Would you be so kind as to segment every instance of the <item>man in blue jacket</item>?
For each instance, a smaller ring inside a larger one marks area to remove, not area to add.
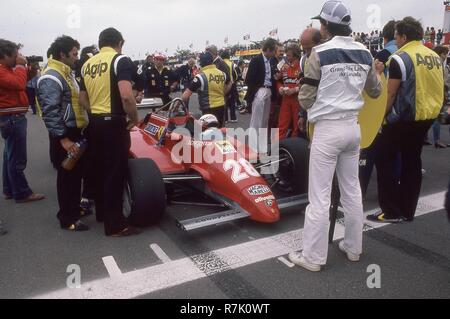
[[[79,150],[77,143],[84,139],[83,132],[88,124],[87,112],[79,106],[79,87],[75,79],[73,71],[78,60],[79,43],[71,37],[63,36],[55,40],[50,49],[51,55],[48,65],[38,83],[37,98],[42,111],[42,117],[51,136],[56,142],[52,151],[58,168],[57,179],[57,186],[59,209],[57,216],[60,222],[61,228],[72,231],[85,231],[89,229],[87,225],[80,221],[80,210],[82,167],[79,162],[72,170],[65,170],[61,164],[70,152],[74,156],[79,156]]]

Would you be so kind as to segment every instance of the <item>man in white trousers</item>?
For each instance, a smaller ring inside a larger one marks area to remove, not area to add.
[[[268,129],[270,112],[271,100],[276,94],[274,74],[272,74],[272,67],[270,61],[275,55],[278,47],[278,42],[270,37],[264,43],[262,47],[262,53],[251,60],[248,70],[245,82],[248,87],[247,93],[245,99],[251,108],[252,115],[250,123],[250,129],[255,129],[258,135],[263,133],[262,129]],[[267,143],[261,143],[259,151],[265,153],[267,150]],[[250,137],[250,144],[254,149],[258,142],[254,140],[255,136]],[[260,141],[265,139],[260,137]]]
[[[333,177],[336,171],[338,177],[342,204],[345,215],[345,239],[338,245],[351,261],[359,261],[359,257],[362,252],[363,212],[361,191],[358,176],[358,168],[361,133],[357,115],[364,104],[362,94],[364,90],[373,98],[379,97],[382,91],[381,74],[384,70],[384,64],[374,61],[369,51],[361,44],[354,41],[351,36],[351,12],[341,1],[327,1],[319,16],[314,19],[320,19],[322,38],[331,40],[314,48],[308,61],[308,66],[305,71],[305,79],[299,95],[299,100],[302,107],[308,110],[308,120],[315,125],[315,129],[311,147],[309,174],[309,198],[310,204],[307,208],[303,236],[303,251],[291,253],[289,257],[293,263],[311,271],[320,271],[322,266],[326,264],[328,249],[329,212]]]

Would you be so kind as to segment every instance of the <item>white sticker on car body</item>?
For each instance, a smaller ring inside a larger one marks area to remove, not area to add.
[[[253,196],[258,196],[270,193],[271,190],[270,189],[267,185],[255,185],[248,188],[248,193]]]

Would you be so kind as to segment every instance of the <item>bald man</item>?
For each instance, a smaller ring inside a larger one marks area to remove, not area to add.
[[[307,66],[307,60],[311,53],[313,48],[320,44],[322,39],[320,30],[313,28],[309,28],[304,31],[300,37],[300,43],[303,51],[303,55],[300,61],[300,78],[304,78],[305,70]],[[299,129],[303,136],[305,136],[306,128],[307,117],[307,113],[302,107],[300,110],[298,123]],[[303,82],[300,80],[300,86]]]
[[[304,73],[304,68],[306,60],[310,55],[313,48],[318,45],[321,44],[321,35],[320,30],[313,28],[307,28],[302,34],[300,38],[300,43],[303,50],[302,65],[302,69]]]

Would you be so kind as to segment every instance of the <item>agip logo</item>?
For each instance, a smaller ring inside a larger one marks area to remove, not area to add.
[[[425,57],[418,53],[416,55],[417,65],[419,66],[424,65],[429,70],[431,70],[436,67],[438,69],[440,69],[442,67],[442,63],[439,57],[437,56],[432,56],[430,55]]]
[[[104,73],[108,72],[108,70],[109,68],[107,63],[105,62],[102,63],[101,61],[97,64],[93,64],[91,65],[90,63],[86,65],[84,72],[84,77],[89,76],[92,78],[94,78],[98,76],[101,77]]]
[[[209,77],[209,82],[215,82],[217,84],[225,83],[225,75],[216,75],[210,74]]]

